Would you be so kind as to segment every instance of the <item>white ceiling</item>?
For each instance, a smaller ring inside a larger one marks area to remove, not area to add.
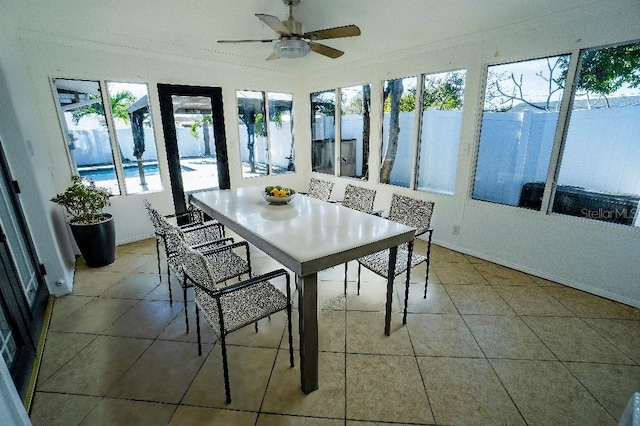
[[[363,34],[359,37],[322,41],[327,45],[345,51],[345,55],[334,60],[312,53],[303,59],[265,61],[271,52],[271,44],[217,44],[218,39],[255,39],[274,38],[275,33],[255,17],[255,13],[271,14],[285,20],[289,9],[279,0],[191,0],[169,1],[147,0],[122,1],[70,0],[0,0],[0,12],[8,14],[10,22],[21,37],[32,37],[66,42],[94,44],[141,53],[192,57],[206,61],[224,62],[274,70],[285,69],[292,72],[309,70],[369,60],[389,53],[495,30],[503,30],[533,23],[550,15],[578,13],[590,4],[601,0],[388,0],[304,0],[294,9],[294,17],[303,23],[303,30],[308,31],[352,24],[359,25]]]

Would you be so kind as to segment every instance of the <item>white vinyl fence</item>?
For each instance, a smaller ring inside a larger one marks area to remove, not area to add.
[[[621,108],[582,110],[573,111],[559,176],[558,184],[640,195],[640,105]],[[540,113],[526,111],[510,113],[484,113],[482,131],[473,197],[504,204],[517,205],[523,185],[529,182],[545,182],[558,115],[554,112]],[[453,194],[460,135],[461,112],[429,110],[423,113],[418,188]],[[73,156],[79,166],[111,163],[107,131],[87,130],[73,130]],[[413,133],[401,132],[391,180],[394,184],[409,186],[409,172],[413,157]],[[286,168],[291,150],[291,129],[286,123],[279,128],[270,122],[271,150],[272,164]],[[358,150],[357,170],[362,171],[362,116],[344,116],[342,139],[356,139]],[[194,138],[187,128],[178,128],[181,157],[198,157],[204,155],[204,141],[202,137]],[[133,142],[130,129],[119,129],[117,134],[123,158],[133,160]],[[157,160],[155,143],[150,129],[145,129],[146,147],[142,160]],[[257,137],[255,149],[255,162],[267,162],[266,138]],[[248,160],[246,127],[241,126],[239,131],[242,162]],[[401,128],[410,128],[414,118],[414,113],[400,113]],[[389,114],[385,114],[383,125],[388,127]],[[211,137],[211,152],[215,155],[214,141]],[[331,126],[326,131],[333,132]]]
[[[292,149],[291,145],[292,137],[291,127],[289,122],[284,122],[278,127],[276,123],[269,121],[269,135],[271,142],[271,166],[280,167],[286,170],[289,161],[286,157],[292,156]],[[255,163],[260,163],[264,164],[268,163],[267,137],[255,136],[254,159]],[[247,129],[244,124],[240,124],[239,129],[239,138],[242,162],[249,162],[248,138]]]

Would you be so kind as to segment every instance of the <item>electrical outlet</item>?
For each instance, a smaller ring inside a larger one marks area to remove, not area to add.
[[[458,225],[453,225],[452,230],[452,234],[455,235],[459,235],[460,231],[460,226]]]

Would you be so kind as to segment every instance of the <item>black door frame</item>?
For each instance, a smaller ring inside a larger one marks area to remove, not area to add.
[[[20,229],[38,285],[37,292],[30,306],[22,288],[19,275],[4,231],[0,225],[0,283],[0,306],[7,317],[17,348],[16,354],[12,365],[8,366],[17,391],[22,398],[26,395],[29,380],[34,364],[43,323],[49,293],[44,278],[45,271],[43,265],[39,263],[33,241],[19,199],[19,183],[13,179],[0,140],[0,171],[2,183],[9,194],[10,211]]]
[[[176,215],[186,214],[187,209],[181,173],[180,161],[173,109],[172,96],[198,96],[207,97],[211,100],[213,127],[218,174],[218,184],[220,189],[230,189],[229,165],[225,133],[222,93],[222,89],[218,87],[192,86],[166,84],[157,84],[164,138],[170,177],[171,187]]]

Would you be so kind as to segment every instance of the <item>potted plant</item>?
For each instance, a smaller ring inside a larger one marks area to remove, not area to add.
[[[76,243],[87,265],[91,267],[99,267],[109,265],[115,261],[115,227],[112,215],[102,211],[109,203],[110,193],[104,189],[97,187],[93,181],[79,176],[73,176],[71,185],[63,192],[56,195],[51,201],[64,207],[70,217],[69,222]]]

